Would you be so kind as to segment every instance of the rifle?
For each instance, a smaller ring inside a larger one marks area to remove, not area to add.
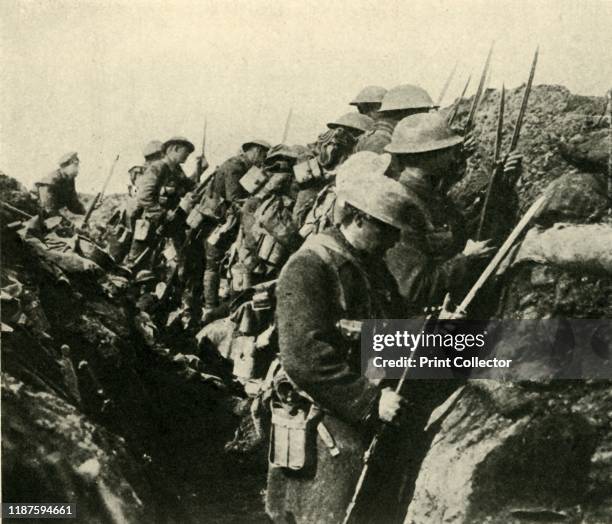
[[[475,114],[479,104],[484,88],[489,68],[491,56],[493,51],[495,41],[493,41],[490,47],[481,76],[477,90],[473,100],[472,104],[465,127],[464,134],[467,134],[473,128],[474,124],[474,120]]]
[[[5,209],[14,213],[26,220],[33,218],[33,215],[31,215],[7,203],[0,201],[0,207],[5,208]]]
[[[546,194],[535,201],[507,238],[481,275],[455,311],[465,311],[473,301],[479,291],[497,269],[516,241],[539,211],[546,200]],[[381,425],[364,455],[364,464],[351,501],[348,506],[344,517],[343,524],[355,523],[354,510],[360,500],[372,460],[377,456],[381,440],[389,426]],[[410,367],[406,366],[395,389],[396,393],[401,395],[404,391]],[[444,303],[446,304],[450,301],[448,295]],[[431,320],[427,318],[426,324]]]
[[[292,116],[292,107],[289,111],[285,124],[281,142],[283,144],[285,143],[288,137],[289,129]]]
[[[207,130],[207,119],[206,116],[204,120],[203,131],[202,150],[202,157],[205,157],[206,142]]]
[[[476,238],[480,240],[484,233],[491,211],[491,196],[494,192],[494,189],[502,175],[505,164],[510,154],[516,150],[532,86],[538,58],[539,49],[537,48],[532,62],[528,79],[523,96],[522,102],[514,129],[509,149],[502,162],[500,162],[501,138],[503,123],[503,117],[505,92],[502,88],[502,97],[500,100],[500,114],[498,120],[498,125],[496,138],[494,163],[494,169],[489,179],[487,190],[480,217]]]
[[[440,106],[441,103],[451,82],[453,78],[457,68],[458,62],[455,62],[455,64],[441,91],[436,103],[437,106]]]
[[[460,96],[455,103],[453,108],[448,118],[448,123],[449,127],[451,127],[456,117],[458,111],[459,105],[465,94],[470,83],[471,79],[471,73],[467,79],[466,83],[462,91]]]
[[[490,203],[492,189],[500,175],[501,167],[499,162],[501,153],[501,144],[503,137],[504,107],[505,109],[505,86],[502,85],[498,115],[494,152],[494,162],[493,160],[494,169],[489,181],[485,198],[481,212],[479,223],[476,235],[476,240],[482,240],[485,221]]]
[[[82,227],[86,226],[97,204],[104,194],[112,176],[119,158],[119,155],[117,155],[111,167],[108,175],[100,192],[97,193],[91,203],[85,215],[82,225]]]

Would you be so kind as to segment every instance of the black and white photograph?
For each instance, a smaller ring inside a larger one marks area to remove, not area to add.
[[[3,0],[0,4],[0,224],[1,518],[5,522],[118,524],[612,524],[612,0]]]

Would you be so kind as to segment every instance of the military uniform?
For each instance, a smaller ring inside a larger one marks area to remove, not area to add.
[[[40,181],[36,183],[39,199],[39,204],[41,208],[47,216],[57,215],[60,209],[65,207],[71,212],[75,214],[85,214],[85,209],[78,196],[75,185],[75,178],[72,176],[63,175],[58,168]]]
[[[386,147],[391,141],[393,132],[396,122],[393,120],[382,117],[374,124],[373,129],[363,134],[359,139],[355,147],[355,152],[366,151],[370,151],[379,154],[384,153]]]
[[[409,316],[421,316],[425,307],[441,305],[447,292],[454,298],[460,297],[468,289],[486,263],[463,255],[461,251],[466,242],[465,229],[463,218],[448,198],[434,197],[423,203],[430,210],[429,219],[429,226],[426,230],[420,227],[405,228],[398,243],[386,253],[386,259],[389,269],[396,279],[401,294],[410,305]]]
[[[145,172],[136,180],[136,189],[134,214],[139,216],[149,224],[148,231],[145,239],[134,238],[129,256],[130,261],[134,261],[147,247],[151,247],[157,242],[156,231],[165,219],[167,212],[176,209],[181,198],[195,187],[195,182],[186,176],[180,165],[173,167],[164,159],[153,162],[146,167]],[[185,235],[181,228],[175,228],[171,235],[175,244],[179,244]]]
[[[213,243],[209,241],[206,244],[206,255],[204,277],[204,295],[205,307],[209,309],[217,307],[220,282],[220,266],[225,253],[236,239],[239,228],[238,220],[240,203],[246,199],[249,195],[248,191],[239,184],[240,180],[253,165],[244,153],[227,160],[218,167],[214,175],[212,190],[214,197],[220,201],[222,219],[227,227],[227,231]]]
[[[341,454],[334,457],[320,436],[316,435],[315,470],[293,471],[271,466],[268,473],[267,512],[275,522],[341,522],[352,495],[362,464],[362,457],[371,435],[368,423],[377,405],[380,389],[360,374],[359,346],[344,340],[335,325],[340,319],[402,318],[401,302],[394,287],[393,279],[380,265],[379,261],[367,261],[359,256],[337,229],[312,237],[290,258],[281,273],[277,287],[277,319],[281,362],[288,376],[323,409],[322,422],[331,434]]]
[[[379,387],[360,373],[360,343],[342,332],[338,325],[341,320],[359,320],[377,318],[402,318],[404,307],[393,278],[380,260],[389,243],[381,240],[358,252],[348,240],[340,227],[309,237],[282,269],[276,289],[279,354],[282,370],[277,376],[271,402],[272,424],[266,510],[274,522],[325,523],[341,523],[354,491],[362,465],[362,458],[379,416],[379,406],[382,395]],[[336,179],[338,198],[346,212],[356,209],[372,218],[382,236],[397,234],[403,226],[407,200],[401,184],[384,176],[391,160],[390,156],[364,152],[349,158],[339,169]],[[380,507],[375,496],[368,500],[366,521],[373,521],[376,516],[386,523],[397,510],[394,506]],[[384,484],[377,468],[374,486]],[[391,440],[388,449],[395,449],[396,440]],[[299,425],[306,415],[309,423]]]

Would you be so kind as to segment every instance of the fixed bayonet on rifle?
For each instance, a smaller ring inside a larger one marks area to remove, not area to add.
[[[508,254],[514,244],[540,210],[546,199],[546,194],[534,202],[527,212],[516,226],[485,269],[459,306],[456,311],[466,311],[480,290],[497,269],[503,260]],[[368,479],[369,468],[378,453],[381,438],[388,429],[388,426],[383,424],[374,436],[364,455],[364,464],[351,501],[348,505],[343,524],[351,524],[356,521],[355,514],[355,508],[361,503],[366,504],[360,499],[363,495],[363,489]],[[394,391],[401,396],[410,370],[415,369],[406,365]],[[425,320],[424,331],[432,318]],[[448,295],[445,299],[445,305],[450,302]]]
[[[492,204],[491,199],[499,180],[502,175],[507,160],[510,154],[516,150],[533,82],[538,56],[538,49],[536,49],[531,66],[528,80],[525,89],[520,109],[517,118],[508,152],[501,161],[501,131],[500,126],[503,126],[503,112],[504,106],[505,90],[502,88],[502,97],[500,101],[500,115],[501,123],[498,119],[498,128],[496,138],[494,164],[493,171],[490,177],[485,198],[480,216],[476,239],[479,240],[486,235],[486,229],[490,221],[490,217]]]
[[[486,81],[490,63],[491,58],[494,46],[494,42],[492,42],[485,62],[478,87],[473,99],[472,104],[465,127],[465,135],[473,128],[475,115],[483,92]]]
[[[455,103],[453,108],[447,120],[449,127],[452,126],[457,114],[459,106],[464,97],[471,80],[471,73],[467,79],[466,83],[462,91],[460,96]]]
[[[292,107],[289,111],[285,124],[281,142],[283,144],[285,143],[288,137],[292,115]]]
[[[504,113],[505,103],[505,86],[502,85],[500,100],[496,133],[494,151],[493,171],[490,177],[485,198],[481,212],[476,236],[476,240],[482,240],[483,230],[485,224],[485,220],[489,212],[490,203],[492,190],[500,174],[500,169],[504,169],[500,165],[501,147],[503,136]]]
[[[457,68],[458,62],[455,62],[455,64],[441,91],[436,103],[437,106],[441,106],[440,105],[444,97],[453,78]]]
[[[529,98],[532,87],[534,77],[539,53],[539,46],[535,52],[531,67],[529,77],[525,89],[521,105],[512,137],[508,154],[512,152],[516,149],[520,135],[521,129]]]
[[[203,131],[202,147],[202,151],[201,153],[202,157],[205,157],[206,146],[207,126],[207,119],[206,116],[204,120]]]
[[[117,155],[111,167],[108,175],[100,192],[97,193],[93,199],[87,211],[82,225],[85,226],[88,222],[96,206],[104,194],[110,181],[112,177],[117,163],[119,159],[119,155]]]

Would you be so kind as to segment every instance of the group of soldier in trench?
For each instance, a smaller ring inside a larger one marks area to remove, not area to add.
[[[162,328],[173,324],[186,332],[204,331],[221,319],[232,317],[238,334],[257,335],[253,355],[263,344],[275,348],[263,363],[248,361],[237,373],[247,385],[259,378],[256,395],[264,399],[268,410],[270,449],[266,511],[274,522],[342,522],[353,493],[369,440],[380,423],[401,427],[394,445],[388,447],[387,466],[367,508],[360,510],[366,521],[401,520],[401,499],[411,495],[401,472],[411,452],[419,447],[419,437],[434,406],[444,397],[424,381],[408,400],[388,385],[374,383],[360,373],[359,344],[342,329],[342,321],[382,318],[410,318],[422,316],[425,309],[440,305],[447,294],[455,301],[461,299],[495,252],[495,246],[515,224],[512,212],[496,217],[495,238],[473,242],[473,228],[447,196],[449,189],[463,176],[473,140],[452,128],[424,89],[413,85],[401,85],[389,90],[375,86],[365,87],[350,104],[357,108],[330,122],[314,143],[305,146],[271,145],[260,137],[244,141],[238,154],[210,170],[203,151],[197,159],[194,173],[188,177],[181,166],[196,149],[188,138],[174,137],[145,145],[143,163],[129,169],[129,201],[108,222],[101,241],[138,287],[152,299],[142,305]],[[52,216],[64,208],[77,215],[86,213],[74,187],[80,164],[77,152],[61,157],[58,170],[36,184],[42,214]],[[512,184],[521,172],[521,155],[513,154],[505,161],[499,201],[512,202]]]

